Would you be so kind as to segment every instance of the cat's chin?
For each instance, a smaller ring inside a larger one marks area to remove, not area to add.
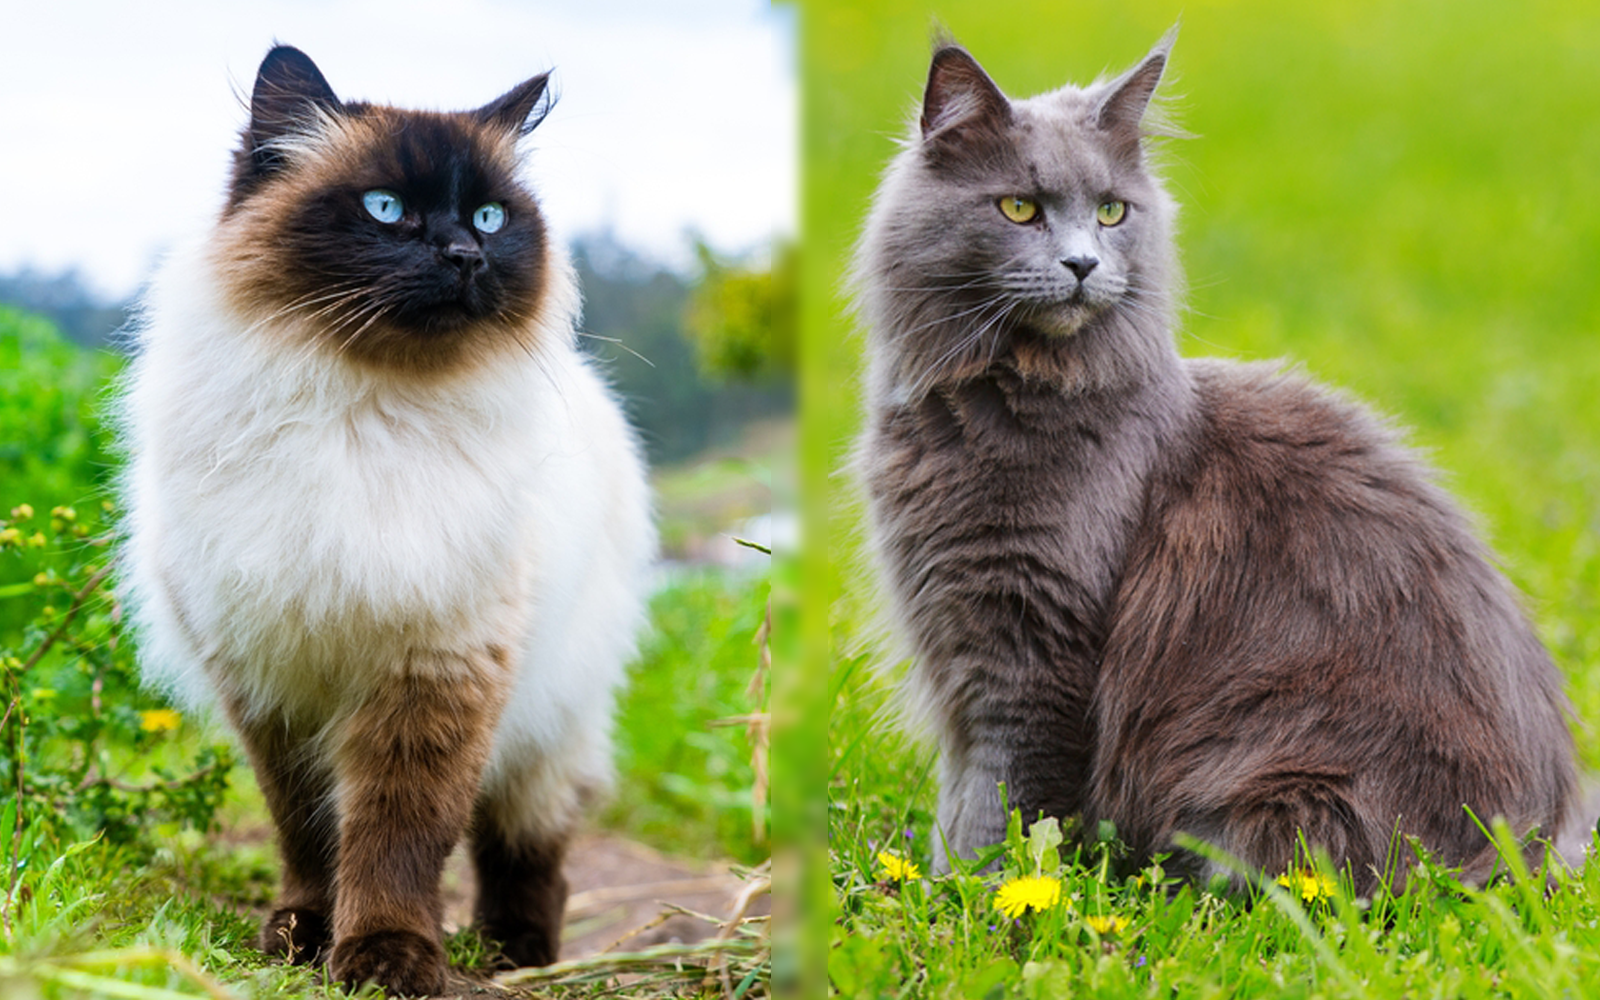
[[[463,332],[484,321],[487,315],[481,310],[473,309],[463,302],[452,301],[410,310],[396,317],[393,322],[394,326],[408,334],[428,339],[453,335]]]
[[[1100,311],[1077,300],[1034,311],[1022,319],[1023,325],[1043,336],[1062,339],[1069,338],[1077,334],[1099,315]]]

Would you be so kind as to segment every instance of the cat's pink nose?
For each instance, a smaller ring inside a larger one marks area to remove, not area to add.
[[[1079,281],[1083,281],[1099,262],[1098,258],[1086,255],[1077,255],[1062,259],[1061,263],[1074,274]]]

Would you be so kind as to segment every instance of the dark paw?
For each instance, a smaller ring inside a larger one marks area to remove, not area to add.
[[[444,990],[446,965],[442,948],[438,942],[409,931],[396,930],[378,932],[340,940],[333,948],[330,969],[336,979],[352,987],[368,982],[375,982],[391,993],[412,996],[431,995]]]
[[[483,935],[499,944],[499,954],[503,960],[501,967],[517,968],[548,965],[557,960],[560,945],[559,933],[548,928],[523,926],[516,928],[484,928]]]
[[[304,908],[286,907],[275,910],[263,924],[260,937],[260,949],[268,955],[285,957],[292,964],[311,964],[317,962],[331,941],[331,926],[325,915],[318,911]]]

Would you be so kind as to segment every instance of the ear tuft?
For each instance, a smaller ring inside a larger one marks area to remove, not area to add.
[[[553,89],[549,85],[551,73],[547,72],[530,78],[472,113],[484,125],[522,136],[530,134],[547,116],[555,101]]]
[[[1096,126],[1109,134],[1118,150],[1137,158],[1140,140],[1145,131],[1141,124],[1162,79],[1178,31],[1175,25],[1137,65],[1107,86],[1107,92],[1097,108],[1095,118]]]

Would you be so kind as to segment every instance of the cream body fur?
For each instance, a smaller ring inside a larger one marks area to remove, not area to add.
[[[467,372],[421,376],[346,363],[282,321],[249,321],[229,307],[210,251],[198,246],[164,265],[150,299],[140,353],[131,366],[121,404],[130,459],[124,489],[129,545],[123,551],[122,577],[141,641],[145,675],[192,709],[214,703],[219,681],[241,693],[248,715],[274,711],[325,728],[413,662],[462,663],[414,653],[460,653],[499,644],[519,652],[515,686],[500,720],[483,790],[521,815],[502,819],[529,832],[572,821],[583,793],[607,782],[611,699],[642,617],[643,585],[654,544],[648,498],[635,442],[607,388],[575,349],[572,329],[577,297],[568,266],[552,249],[541,319],[528,338],[532,351],[513,350]]]

